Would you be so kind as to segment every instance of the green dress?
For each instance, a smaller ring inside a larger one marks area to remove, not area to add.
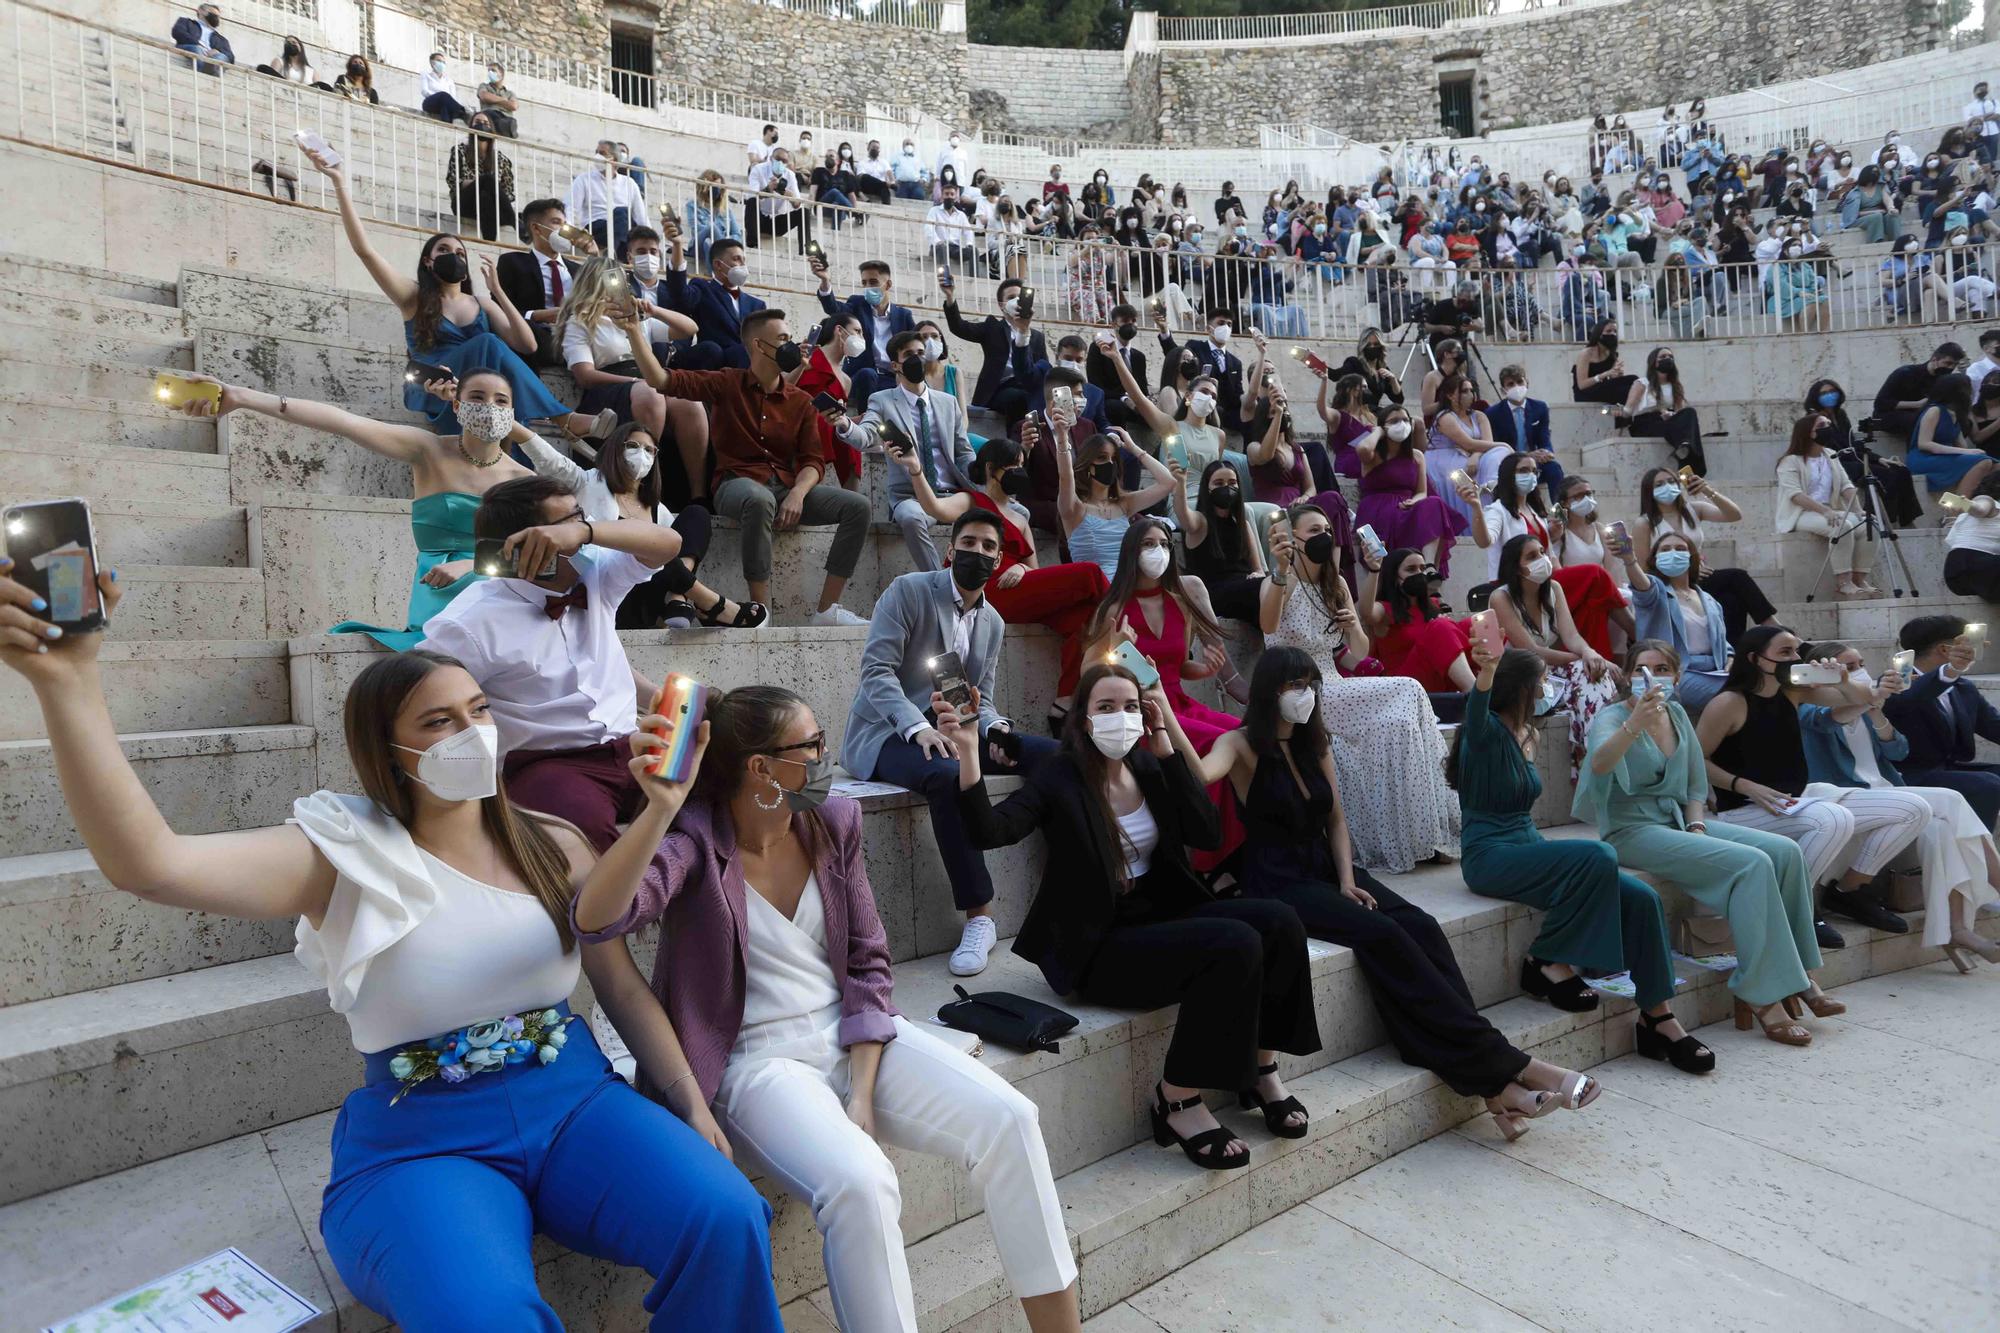
[[[437,564],[474,558],[473,520],[482,497],[466,493],[444,491],[415,500],[411,508],[411,528],[419,555],[410,595],[407,627],[397,630],[347,620],[330,628],[328,633],[365,633],[392,651],[406,651],[422,640],[426,622],[482,576],[469,572],[444,588],[434,588],[423,582],[424,575]]]
[[[1542,789],[1538,773],[1521,752],[1505,724],[1490,713],[1488,692],[1476,689],[1468,695],[1461,735],[1457,785],[1463,814],[1461,874],[1475,894],[1518,902],[1545,913],[1531,956],[1543,962],[1563,963],[1592,974],[1630,970],[1639,1006],[1650,1009],[1672,998],[1675,985],[1661,901],[1650,885],[1619,871],[1615,851],[1602,841],[1544,839],[1533,823],[1531,810]]]
[[[1739,965],[1728,983],[1739,998],[1759,1008],[1810,988],[1806,971],[1822,964],[1814,929],[1811,891],[1803,853],[1793,839],[1721,821],[1709,822],[1706,834],[1685,831],[1685,805],[1707,800],[1706,762],[1691,722],[1678,702],[1668,702],[1678,744],[1669,759],[1649,735],[1641,734],[1610,773],[1595,773],[1589,755],[1611,740],[1630,715],[1630,700],[1605,707],[1592,722],[1572,810],[1579,820],[1593,821],[1623,866],[1653,874],[1729,921]]]

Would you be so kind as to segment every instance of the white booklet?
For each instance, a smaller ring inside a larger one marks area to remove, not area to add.
[[[204,1333],[208,1330],[226,1330],[230,1333],[287,1333],[321,1314],[318,1309],[231,1247],[145,1284],[83,1312],[45,1327],[41,1333]]]

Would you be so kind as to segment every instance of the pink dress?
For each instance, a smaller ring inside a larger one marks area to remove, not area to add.
[[[1417,505],[1404,509],[1400,503],[1415,493],[1418,467],[1415,458],[1404,453],[1361,475],[1358,523],[1370,525],[1389,550],[1420,549],[1433,540],[1439,541],[1437,560],[1439,571],[1447,574],[1453,539],[1470,525],[1433,492]]]
[[[1187,694],[1182,681],[1182,670],[1190,645],[1186,619],[1177,602],[1159,589],[1137,592],[1121,611],[1121,620],[1134,631],[1136,648],[1154,662],[1161,675],[1161,686],[1180,725],[1199,754],[1206,755],[1221,735],[1240,726],[1240,719],[1205,706]],[[1191,852],[1195,869],[1206,872],[1229,856],[1242,841],[1242,823],[1227,779],[1210,786],[1206,791],[1222,816],[1222,842],[1214,852]],[[1142,599],[1155,601],[1161,609],[1161,631],[1156,635],[1148,625],[1141,605]]]

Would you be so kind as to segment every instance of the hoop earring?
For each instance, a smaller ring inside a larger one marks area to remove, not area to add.
[[[785,789],[773,779],[771,784],[778,797],[771,803],[767,805],[760,794],[753,794],[753,800],[758,808],[767,812],[775,812],[785,804]]]

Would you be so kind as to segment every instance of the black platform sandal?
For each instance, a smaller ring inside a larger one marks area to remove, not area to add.
[[[1199,1094],[1181,1101],[1166,1101],[1162,1087],[1156,1084],[1156,1100],[1150,1112],[1154,1139],[1159,1146],[1178,1145],[1190,1161],[1205,1169],[1219,1170],[1240,1168],[1248,1165],[1250,1156],[1247,1150],[1233,1156],[1224,1156],[1224,1148],[1237,1137],[1224,1127],[1208,1130],[1189,1138],[1182,1136],[1169,1125],[1167,1118],[1170,1114],[1193,1108],[1202,1102]]]
[[[752,601],[739,601],[735,603],[736,611],[726,620],[721,617],[721,610],[732,600],[718,595],[718,600],[708,611],[701,613],[700,622],[704,627],[743,628],[753,628],[763,625],[768,618],[768,609],[763,603]]]
[[[1711,1073],[1715,1066],[1715,1054],[1691,1035],[1684,1035],[1676,1040],[1669,1040],[1657,1031],[1658,1025],[1674,1020],[1676,1016],[1671,1013],[1657,1018],[1642,1011],[1639,1015],[1639,1025],[1635,1031],[1635,1053],[1652,1060],[1665,1060],[1681,1071],[1693,1074]]]
[[[1545,1000],[1558,1009],[1570,1012],[1591,1012],[1599,1006],[1598,994],[1589,988],[1580,975],[1574,975],[1560,982],[1550,980],[1542,970],[1541,961],[1531,957],[1524,959],[1520,977],[1520,988],[1526,995]]]
[[[1305,1137],[1310,1125],[1303,1121],[1295,1126],[1287,1124],[1287,1118],[1294,1114],[1304,1117],[1308,1115],[1306,1109],[1295,1096],[1287,1096],[1282,1102],[1267,1102],[1253,1086],[1239,1091],[1239,1104],[1245,1109],[1261,1112],[1268,1130],[1277,1137],[1295,1139]],[[1257,1068],[1257,1076],[1275,1075],[1278,1067],[1275,1061]]]

